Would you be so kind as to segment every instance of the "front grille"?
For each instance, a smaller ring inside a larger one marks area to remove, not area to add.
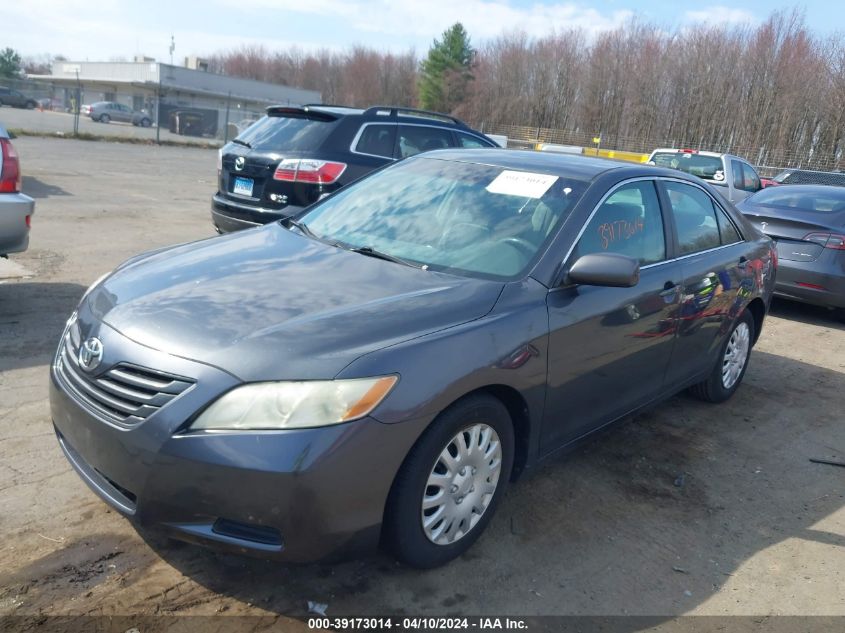
[[[89,375],[79,366],[78,357],[79,340],[78,333],[72,326],[64,335],[56,363],[56,371],[69,394],[81,404],[108,420],[127,425],[137,424],[152,415],[188,389],[194,384],[194,380],[126,363],[120,363],[98,376]]]

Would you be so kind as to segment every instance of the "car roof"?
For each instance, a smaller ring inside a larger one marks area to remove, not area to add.
[[[614,169],[627,168],[644,170],[648,173],[675,175],[675,171],[609,159],[526,150],[485,148],[483,149],[448,149],[436,150],[417,155],[426,158],[433,158],[461,162],[475,163],[523,171],[539,171],[579,179],[590,180],[600,174]]]
[[[845,172],[841,171],[824,171],[820,170],[798,169],[799,168],[793,169],[788,168],[779,172],[778,175],[795,173],[808,174],[831,175],[836,175],[845,176]]]
[[[695,155],[699,155],[715,157],[736,157],[730,154],[703,150],[691,150],[688,148],[658,148],[652,151],[651,155],[658,153],[690,153]]]
[[[812,184],[784,184],[776,187],[766,188],[760,191],[770,191],[776,193],[787,193],[794,192],[803,196],[811,196],[815,195],[822,196],[827,196],[832,195],[845,198],[845,187],[834,185]]]

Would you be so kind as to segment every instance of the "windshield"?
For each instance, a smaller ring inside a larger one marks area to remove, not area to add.
[[[497,279],[515,278],[534,260],[553,231],[569,213],[586,188],[587,182],[558,176],[511,170],[493,166],[419,157],[400,162],[336,193],[298,219],[323,240],[338,242],[347,247],[373,249],[432,269]]]
[[[725,175],[722,158],[717,156],[710,156],[687,152],[660,152],[654,154],[651,160],[656,166],[676,169],[698,177],[702,179],[712,181],[717,184],[724,183]]]
[[[269,116],[265,115],[241,133],[235,140],[252,148],[262,150],[284,151],[313,150],[320,146],[338,122],[334,119],[328,120],[321,118],[309,118],[305,116]]]

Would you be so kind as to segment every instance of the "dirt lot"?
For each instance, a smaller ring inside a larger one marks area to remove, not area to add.
[[[207,205],[214,186],[215,152],[208,150],[25,138],[16,140],[25,172],[24,189],[38,200],[30,251],[13,259],[33,275],[0,283],[0,556],[0,614],[281,614],[302,618],[308,599],[328,603],[328,614],[638,614],[664,616],[683,614],[796,614],[845,615],[845,469],[810,463],[807,458],[845,459],[845,328],[822,310],[778,302],[767,322],[742,388],[731,402],[713,407],[681,395],[617,428],[566,458],[550,462],[512,486],[489,530],[467,556],[440,570],[422,572],[401,568],[385,555],[334,566],[289,567],[219,554],[142,535],[89,491],[63,458],[53,435],[47,401],[48,364],[64,322],[88,284],[128,256],[156,246],[212,236]]]

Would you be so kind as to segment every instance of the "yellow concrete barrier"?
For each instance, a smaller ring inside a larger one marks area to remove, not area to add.
[[[584,148],[583,154],[589,156],[594,156],[639,163],[643,163],[648,162],[649,154],[644,154],[633,152],[614,150],[603,149],[597,150],[594,148]]]

